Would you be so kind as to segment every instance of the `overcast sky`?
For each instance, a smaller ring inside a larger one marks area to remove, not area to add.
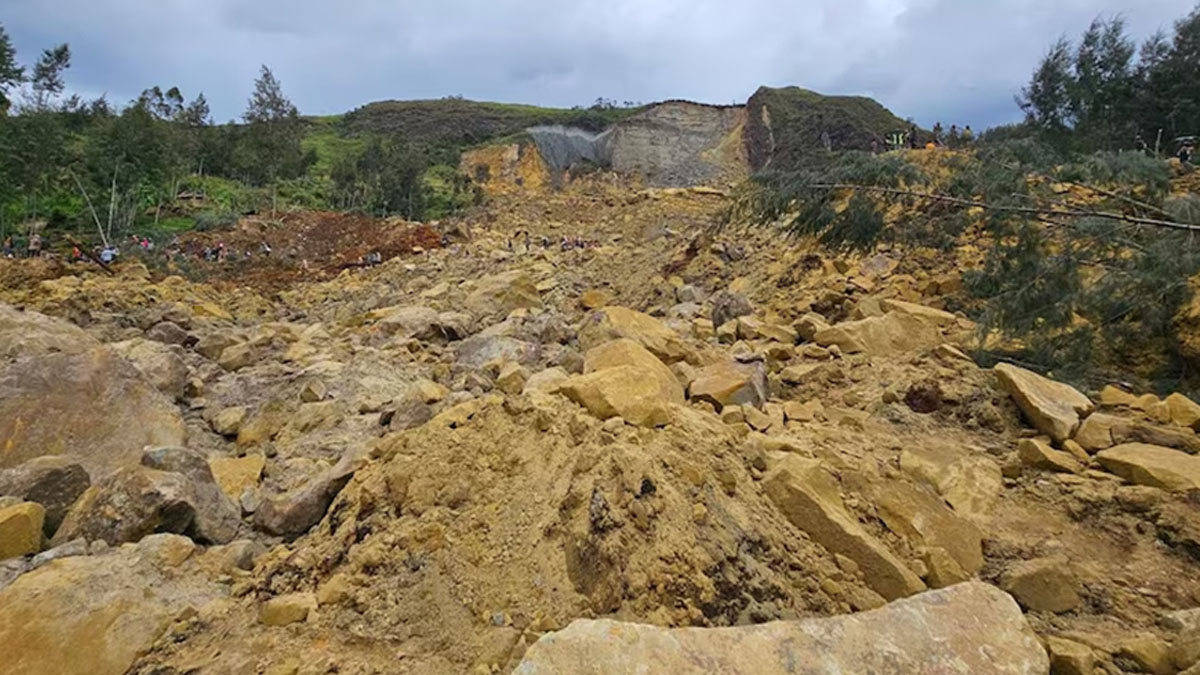
[[[468,98],[562,106],[590,103],[598,97],[646,102],[677,97],[713,103],[744,102],[759,85],[798,85],[824,92],[868,95],[927,126],[938,120],[984,127],[1020,119],[1013,98],[1053,39],[1065,33],[1074,38],[1099,14],[1123,13],[1139,39],[1187,14],[1195,0],[105,0],[0,0],[0,18],[27,64],[52,43],[69,42],[75,59],[67,81],[76,92],[124,103],[151,85],[179,86],[188,98],[203,90],[219,122],[240,116],[260,64],[269,64],[303,114],[337,114],[374,100],[464,96]]]

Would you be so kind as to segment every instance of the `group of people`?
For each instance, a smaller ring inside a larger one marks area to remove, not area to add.
[[[38,258],[43,255],[44,245],[43,237],[39,233],[35,232],[29,236],[25,246],[25,257],[32,258]],[[11,235],[7,235],[3,240],[2,251],[3,257],[8,258],[14,258],[20,255],[21,248]]]

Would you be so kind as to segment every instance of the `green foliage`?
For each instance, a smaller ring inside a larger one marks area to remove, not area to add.
[[[269,68],[263,64],[259,77],[255,82],[253,93],[243,117],[246,124],[245,133],[234,153],[234,161],[244,175],[257,184],[268,184],[278,179],[296,178],[303,175],[312,159],[302,148],[301,141],[304,134],[303,123],[294,104],[283,94],[281,85]]]
[[[238,215],[232,211],[226,210],[214,210],[197,213],[194,217],[194,228],[198,231],[211,231],[231,229],[237,223]]]

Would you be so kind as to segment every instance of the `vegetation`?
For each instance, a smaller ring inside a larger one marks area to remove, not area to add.
[[[1200,196],[1172,194],[1173,169],[1137,136],[1161,128],[1167,137],[1196,133],[1184,125],[1184,114],[1197,118],[1200,14],[1199,10],[1178,23],[1173,40],[1156,35],[1142,48],[1142,62],[1132,65],[1133,50],[1120,19],[1096,20],[1075,48],[1063,40],[1054,45],[1018,99],[1028,117],[1025,124],[992,130],[968,153],[841,153],[802,168],[764,172],[745,189],[732,214],[783,225],[788,231],[840,249],[869,250],[883,242],[947,250],[969,243],[982,251],[981,263],[965,275],[967,293],[959,305],[980,323],[979,350],[982,358],[1016,360],[1080,383],[1133,380],[1162,389],[1196,386],[1194,354],[1181,344],[1178,319],[1192,297],[1191,279],[1200,273]]]

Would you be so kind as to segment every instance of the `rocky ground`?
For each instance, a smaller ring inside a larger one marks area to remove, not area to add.
[[[962,281],[954,265],[973,256],[887,249],[862,257],[836,256],[761,229],[713,228],[728,199],[714,189],[638,190],[605,175],[547,194],[499,194],[475,213],[405,241],[404,253],[379,266],[265,280],[256,272],[153,271],[127,260],[111,274],[26,261],[0,261],[0,635],[7,673],[348,673],[791,672],[797,662],[822,672],[1191,673],[1200,669],[1200,405],[1176,394],[1164,399],[1111,386],[1084,393],[1014,366],[981,369],[964,352],[974,326],[954,310]],[[591,247],[562,250],[563,237],[595,241]]]

